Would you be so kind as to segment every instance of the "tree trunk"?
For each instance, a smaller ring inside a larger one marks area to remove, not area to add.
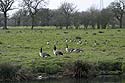
[[[32,24],[31,28],[33,31],[34,27],[34,15],[31,16],[32,20]]]
[[[68,29],[68,25],[66,25],[66,29]]]
[[[17,21],[17,26],[20,26],[20,16]]]
[[[93,24],[91,25],[94,30],[95,28],[95,24]]]
[[[67,18],[66,23],[66,29],[68,29],[69,25],[69,23],[67,22],[69,22]]]
[[[122,28],[122,16],[119,21],[120,24],[120,28]]]
[[[3,29],[7,29],[7,12],[4,12],[4,25]]]
[[[17,25],[16,18],[14,18],[14,26],[16,26]]]
[[[66,29],[68,29],[70,25],[70,19],[69,15],[67,16],[66,17]]]
[[[100,23],[97,23],[97,29],[100,29]]]

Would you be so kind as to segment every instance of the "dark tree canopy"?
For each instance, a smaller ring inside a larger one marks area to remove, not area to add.
[[[125,26],[125,17],[124,12],[125,14],[125,8],[123,0],[119,2],[115,2],[111,3],[108,7],[101,10],[100,10],[93,6],[91,6],[88,10],[84,11],[78,11],[75,5],[71,3],[66,2],[62,3],[58,9],[50,9],[46,7],[44,9],[44,4],[47,5],[45,1],[46,0],[22,0],[23,2],[23,8],[18,11],[14,13],[14,15],[9,18],[8,23],[10,27],[10,25],[17,26],[32,26],[32,30],[34,26],[56,26],[57,28],[64,29],[62,28],[71,29],[69,28],[77,29],[81,28],[88,29],[88,28],[97,29],[116,28],[116,27],[118,28],[120,24],[120,27]],[[3,21],[0,21],[2,23],[3,25]],[[1,17],[0,19],[2,19]]]

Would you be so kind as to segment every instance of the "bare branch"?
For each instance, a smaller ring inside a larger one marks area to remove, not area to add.
[[[32,19],[32,28],[31,29],[33,29],[33,26],[34,26],[34,20],[35,18],[34,18],[37,13],[39,11],[40,8],[42,8],[43,5],[42,4],[45,0],[23,0],[24,5],[28,11]],[[41,7],[40,7],[41,6]]]
[[[9,10],[13,10],[11,8],[14,2],[14,0],[0,0],[0,11],[4,13],[4,29],[7,29],[7,13]]]

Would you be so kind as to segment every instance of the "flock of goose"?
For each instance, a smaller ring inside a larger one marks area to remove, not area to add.
[[[83,52],[83,49],[75,48],[69,48],[68,44],[67,43],[70,42],[76,42],[77,44],[81,44],[82,46],[82,44],[87,45],[88,43],[88,41],[86,40],[82,41],[79,37],[79,39],[75,40],[77,39],[73,40],[69,39],[71,40],[66,39],[66,41],[65,39],[66,45],[65,51],[68,53],[78,53]],[[57,49],[56,45],[58,44],[58,41],[56,41],[53,47],[53,54],[57,56],[63,56],[64,55],[63,51]],[[39,54],[40,56],[44,58],[44,57],[48,57],[51,55],[47,53],[42,51],[42,49],[41,47]],[[98,45],[100,45],[99,42],[98,43],[96,39],[95,41],[94,41],[92,46],[94,46],[94,47]],[[110,40],[105,40],[105,42],[104,40],[102,44],[106,45],[109,41]],[[51,42],[47,41],[47,45],[51,44],[49,43]],[[77,40],[78,40],[79,41],[77,41]]]
[[[68,45],[66,43],[66,50],[65,48],[66,52],[71,53],[75,52],[76,53],[83,52],[83,50],[81,49],[68,48]],[[56,46],[57,45],[54,45],[53,50],[53,54],[57,56],[63,56],[64,55],[62,51],[57,49]],[[40,51],[39,55],[41,55],[39,56],[44,58],[45,57],[49,57],[51,55],[45,52],[44,53],[41,47]]]
[[[83,52],[83,50],[82,49],[74,48],[69,48],[67,43],[66,46],[65,51],[69,53],[74,53],[72,52],[77,53]],[[53,54],[57,56],[63,56],[64,54],[62,51],[57,49],[56,45],[54,45],[53,50]],[[40,57],[44,57],[42,58],[48,57],[51,55],[45,52],[43,52],[42,48],[40,48],[40,52],[39,53]],[[49,42],[46,43],[49,44]]]

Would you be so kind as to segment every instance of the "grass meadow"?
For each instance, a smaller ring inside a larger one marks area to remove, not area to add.
[[[43,72],[52,74],[55,73],[60,72],[64,70],[64,64],[66,67],[66,65],[74,62],[78,60],[80,60],[87,63],[94,63],[94,65],[100,66],[102,70],[106,69],[107,68],[112,71],[113,71],[113,69],[119,70],[119,66],[124,72],[125,68],[125,29],[90,29],[86,30],[82,29],[74,30],[76,29],[67,29],[69,30],[64,29],[60,30],[61,29],[55,29],[45,28],[40,27],[31,31],[29,28],[21,28],[16,27],[18,28],[11,28],[8,30],[0,30],[0,64],[5,63],[9,63],[21,65],[21,67],[25,68],[32,69],[36,72]],[[69,45],[69,48],[79,48],[84,50],[83,52],[79,53],[68,53],[65,51],[66,45],[66,43]],[[53,46],[56,41],[57,43],[57,49],[62,50],[64,54],[64,56],[57,56],[53,54]],[[51,57],[43,58],[39,56],[39,52],[41,47],[43,48],[43,51],[48,53],[52,56]],[[111,66],[110,64],[111,64],[115,65],[113,66],[114,68],[107,67],[108,65]],[[79,39],[81,39],[81,43],[79,43]],[[51,43],[47,44],[48,40]],[[68,42],[66,42],[67,38]],[[96,44],[95,46],[95,42],[96,40]]]

